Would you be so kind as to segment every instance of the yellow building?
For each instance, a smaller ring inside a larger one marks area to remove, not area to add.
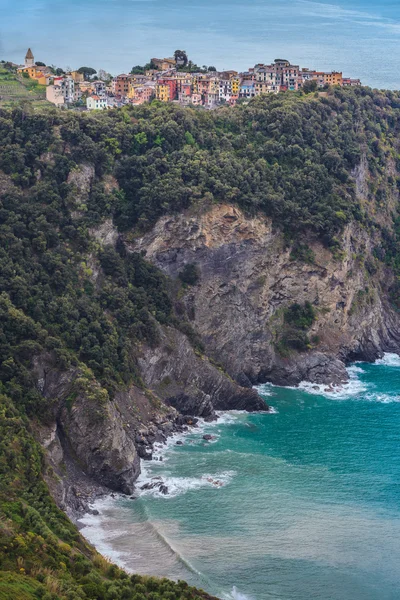
[[[27,73],[30,79],[36,80],[39,84],[44,85],[49,85],[51,75],[50,77],[49,69],[46,67],[39,67],[35,66],[22,67],[18,69],[18,73],[22,74]]]
[[[233,77],[231,81],[232,87],[232,93],[233,95],[237,95],[239,94],[240,82],[240,78],[238,77]]]
[[[37,71],[35,66],[29,66],[27,67],[22,67],[18,69],[18,72],[21,73],[26,73],[28,74],[30,78],[35,78],[37,74],[42,74]]]
[[[174,58],[166,58],[160,59],[156,58],[152,58],[151,61],[156,67],[158,69],[163,71],[166,70],[173,68],[176,66],[176,62]]]
[[[208,93],[213,94],[218,94],[219,92],[219,79],[216,77],[211,77],[208,82]]]
[[[79,73],[78,71],[72,71],[69,75],[71,76],[75,83],[79,83],[84,81],[84,77],[83,73]]]
[[[42,74],[38,74],[35,76],[35,80],[39,83],[38,84],[47,86],[50,82],[50,77],[46,75]]]
[[[343,80],[342,72],[332,72],[330,73],[324,73],[323,76],[324,84],[326,84],[332,86],[338,85],[342,86]]]
[[[156,86],[156,99],[157,99],[163,102],[168,102],[170,98],[170,89],[168,85],[158,83]]]

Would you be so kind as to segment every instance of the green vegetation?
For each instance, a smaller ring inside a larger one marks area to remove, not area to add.
[[[313,306],[307,301],[303,306],[297,303],[293,304],[284,311],[284,322],[276,347],[282,356],[287,356],[292,349],[301,352],[308,350],[312,346],[306,332],[313,324],[316,318],[316,312]]]
[[[183,283],[191,286],[197,284],[200,276],[198,268],[195,264],[189,263],[191,264],[187,264],[179,274],[179,278]]]
[[[315,256],[314,252],[307,244],[303,244],[298,242],[293,245],[293,247],[291,251],[290,258],[293,261],[298,261],[303,262],[309,264],[313,264],[315,261]]]
[[[29,101],[46,105],[45,96],[45,86],[39,85],[36,81],[26,78],[17,75],[9,69],[0,68],[0,106],[6,107],[7,106],[13,107],[16,103]]]
[[[78,69],[78,73],[84,74],[83,75],[85,80],[90,80],[91,77],[96,75],[97,73],[96,69],[95,69],[91,67],[87,67],[83,66]]]
[[[363,88],[354,90],[334,89],[321,99],[312,94],[291,93],[257,98],[246,106],[205,111],[157,103],[96,114],[80,114],[49,109],[47,113],[33,112],[25,105],[10,110],[0,109],[0,474],[0,560],[5,574],[0,578],[0,597],[59,599],[114,599],[207,598],[183,584],[128,576],[96,555],[52,501],[41,476],[44,466],[42,453],[31,434],[32,419],[45,419],[50,407],[34,383],[31,360],[48,352],[61,370],[80,365],[83,386],[94,376],[102,387],[101,402],[132,382],[141,383],[135,361],[140,343],[157,344],[157,323],[179,327],[200,350],[202,344],[181,313],[175,313],[174,286],[140,254],[128,252],[121,236],[129,241],[150,227],[160,216],[221,202],[235,203],[248,214],[264,214],[293,242],[291,259],[311,262],[315,259],[304,239],[319,239],[340,257],[339,235],[351,220],[370,233],[377,261],[364,262],[371,277],[382,261],[400,274],[400,222],[397,215],[400,114],[400,95],[393,92],[374,92]],[[276,345],[283,355],[311,347],[307,334],[316,317],[313,306],[296,304],[286,309]],[[108,219],[120,233],[115,247],[101,245],[100,227]],[[370,175],[367,192],[356,194],[355,171],[363,158]],[[183,285],[196,285],[199,276],[195,265],[185,265],[179,276]],[[31,94],[23,82],[0,72],[0,84]],[[393,291],[394,300],[400,307],[400,284]]]
[[[10,399],[2,394],[0,401],[0,600],[14,598],[21,600],[147,600],[170,600],[174,599],[211,600],[210,595],[190,587],[184,582],[174,583],[170,581],[134,575],[130,577],[124,572],[97,554],[81,537],[75,528],[53,502],[40,475],[43,468],[43,458],[41,450],[30,434],[28,421],[15,407]]]

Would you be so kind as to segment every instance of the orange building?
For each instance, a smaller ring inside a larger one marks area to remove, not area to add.
[[[342,72],[336,72],[334,71],[330,73],[324,73],[323,75],[324,79],[324,83],[331,86],[339,85],[340,87],[343,83],[343,76]]]
[[[131,79],[130,75],[125,74],[121,74],[113,79],[112,84],[112,90],[115,95],[122,96],[128,96],[129,92],[130,80]]]

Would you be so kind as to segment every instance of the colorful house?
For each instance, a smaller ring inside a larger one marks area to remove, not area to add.
[[[330,73],[324,73],[323,78],[324,76],[324,84],[326,84],[332,86],[339,85],[340,87],[343,83],[343,76],[342,72],[336,72],[334,71]]]
[[[167,84],[163,83],[157,82],[155,91],[156,93],[156,99],[162,101],[162,102],[166,102],[170,101],[170,88]]]
[[[123,97],[127,97],[129,93],[130,79],[130,75],[124,74],[120,74],[112,80],[112,89],[114,94]]]
[[[86,105],[88,110],[102,110],[107,109],[107,98],[102,96],[99,96],[94,94],[89,96],[88,96],[86,100]]]

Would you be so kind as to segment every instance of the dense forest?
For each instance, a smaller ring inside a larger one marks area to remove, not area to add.
[[[391,203],[400,186],[400,94],[363,89],[335,89],[324,95],[292,93],[257,98],[247,105],[208,111],[157,103],[94,114],[82,114],[66,111],[33,112],[26,106],[0,112],[0,408],[0,555],[3,572],[0,576],[0,598],[84,599],[207,598],[205,594],[179,584],[127,575],[94,553],[54,504],[41,477],[44,457],[31,432],[30,419],[45,419],[50,409],[32,378],[32,359],[44,352],[51,353],[61,369],[82,364],[100,383],[104,401],[132,381],[142,385],[135,359],[135,346],[142,341],[157,345],[157,323],[171,324],[190,336],[193,343],[199,343],[184,316],[176,311],[175,287],[139,254],[128,253],[122,241],[104,249],[92,233],[107,219],[128,238],[150,228],[161,215],[222,202],[235,203],[249,214],[264,213],[289,239],[298,241],[295,259],[309,259],[304,241],[309,236],[317,237],[333,252],[340,252],[339,235],[348,222],[356,220],[376,239],[375,257],[400,271],[400,229],[396,206]],[[314,317],[298,307],[285,315],[285,335],[306,345],[305,330]],[[82,165],[90,165],[91,174],[85,195],[76,188],[77,175]],[[368,189],[362,198],[357,191],[357,170],[362,163],[369,174]],[[195,270],[190,265],[181,275],[179,286],[189,286],[197,280]],[[98,268],[102,275],[94,283],[93,268]]]

